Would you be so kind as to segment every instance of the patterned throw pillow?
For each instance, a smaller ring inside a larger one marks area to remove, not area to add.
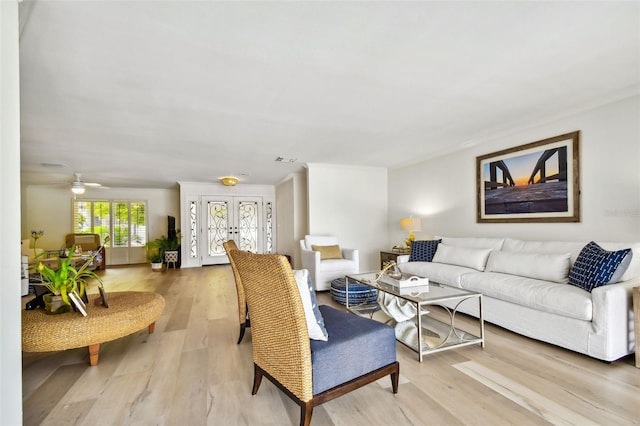
[[[328,333],[324,324],[324,321],[318,306],[310,275],[307,269],[302,269],[300,270],[293,270],[293,271],[301,298],[310,339],[328,341]]]
[[[313,311],[316,322],[321,331],[325,338],[328,338],[328,333],[325,326],[324,320],[320,311],[319,308],[311,276],[308,272],[308,277],[307,284],[310,296]]]
[[[592,241],[585,246],[581,251],[569,274],[569,283],[590,292],[597,287],[617,282],[628,267],[632,257],[631,248],[617,251],[606,251],[596,243]]]
[[[443,240],[440,239],[436,240],[425,240],[413,241],[411,245],[411,250],[409,260],[409,262],[414,262],[418,261],[427,262],[431,262],[436,251],[438,244]]]

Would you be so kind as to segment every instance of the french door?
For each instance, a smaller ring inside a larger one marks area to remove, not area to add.
[[[201,197],[201,213],[202,223],[200,239],[200,245],[201,261],[203,265],[227,263],[228,261],[223,245],[226,240],[234,239],[240,250],[258,253],[265,253],[265,229],[262,197],[238,197],[205,196]]]

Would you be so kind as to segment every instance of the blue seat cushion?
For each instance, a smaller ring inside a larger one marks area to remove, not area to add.
[[[315,395],[396,361],[396,342],[394,329],[385,324],[336,309],[322,304],[319,308],[322,314],[329,337],[327,341],[311,340],[313,389]]]

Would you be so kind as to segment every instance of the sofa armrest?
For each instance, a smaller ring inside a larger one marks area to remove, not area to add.
[[[352,261],[354,265],[354,270],[359,273],[359,250],[357,249],[342,249],[343,255],[344,258]]]
[[[409,261],[410,255],[398,255],[396,259],[396,264],[406,263]]]
[[[320,262],[320,252],[309,250],[301,247],[302,267],[308,269],[311,276],[315,285],[317,277],[317,267]]]
[[[632,288],[640,285],[640,277],[626,281],[595,288],[592,292],[593,316],[592,322],[595,331],[599,334],[603,330],[608,330],[608,333],[622,334],[629,337],[630,341],[633,342],[633,319],[630,313],[633,312],[632,297]]]
[[[358,259],[359,255],[359,253],[358,249],[353,249],[343,248],[342,251],[343,258],[354,261]]]

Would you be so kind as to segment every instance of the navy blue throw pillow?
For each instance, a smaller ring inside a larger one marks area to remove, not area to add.
[[[413,241],[411,245],[411,251],[410,253],[409,262],[414,262],[418,261],[427,262],[431,262],[433,258],[436,251],[438,244],[443,240],[439,239],[440,240],[427,240]]]
[[[624,273],[630,262],[632,255],[631,248],[617,251],[606,251],[596,243],[592,241],[585,246],[581,251],[569,274],[569,283],[590,292],[597,287],[617,282]]]

